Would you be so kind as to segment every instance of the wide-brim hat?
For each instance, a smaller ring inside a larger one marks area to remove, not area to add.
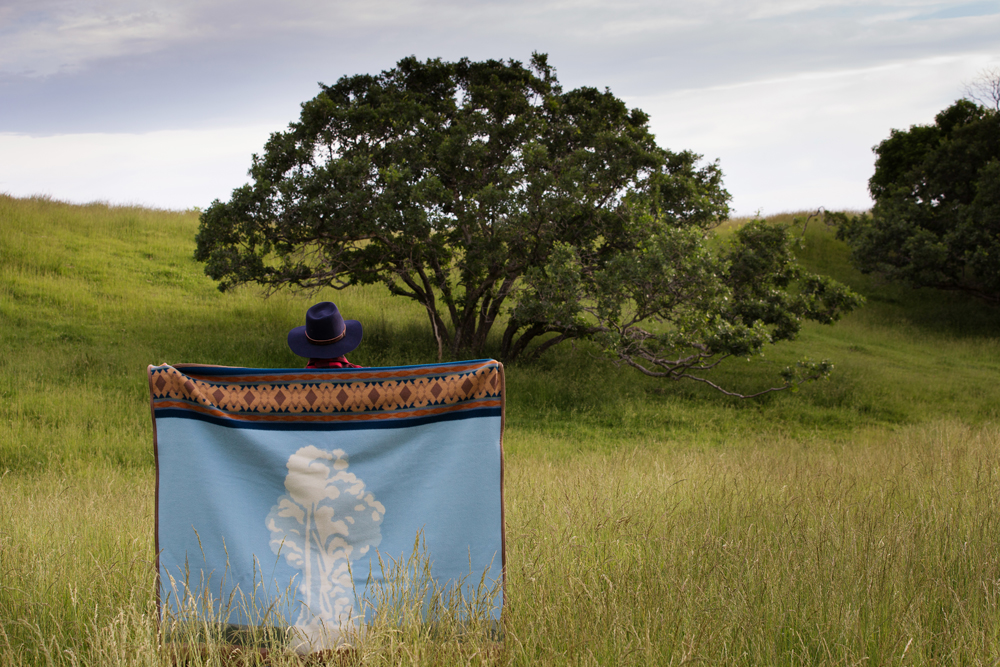
[[[363,333],[362,326],[358,320],[344,320],[336,305],[331,302],[320,302],[308,309],[306,316],[306,324],[291,330],[288,335],[288,345],[295,354],[302,357],[328,359],[342,356],[355,349],[361,342]]]

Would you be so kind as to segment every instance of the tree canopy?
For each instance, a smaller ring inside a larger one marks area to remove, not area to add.
[[[874,149],[878,159],[868,186],[875,203],[871,214],[854,217],[840,216],[839,236],[851,245],[853,262],[864,273],[875,273],[916,286],[963,292],[992,304],[1000,304],[1000,113],[969,100],[960,100],[938,114],[933,125],[915,125],[908,130],[895,130]]]
[[[250,281],[274,289],[382,283],[394,294],[418,301],[425,308],[440,353],[483,352],[493,324],[503,322],[499,356],[509,361],[530,350],[534,355],[564,340],[583,337],[596,339],[611,356],[652,374],[689,378],[731,355],[753,355],[768,343],[795,337],[802,319],[833,320],[858,302],[843,286],[804,274],[793,262],[784,229],[753,224],[722,248],[709,247],[709,231],[728,216],[728,197],[718,163],[703,164],[693,151],[672,152],[657,145],[644,112],[629,108],[609,91],[585,87],[563,92],[545,55],[535,54],[527,67],[518,61],[452,62],[407,58],[381,74],[344,77],[302,105],[300,119],[269,138],[263,155],[252,156],[251,183],[235,190],[228,202],[215,201],[202,215],[195,254],[223,290]]]

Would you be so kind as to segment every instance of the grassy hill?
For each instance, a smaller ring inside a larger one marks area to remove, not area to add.
[[[152,465],[144,370],[147,363],[182,362],[258,367],[294,367],[302,364],[285,345],[286,331],[301,323],[305,309],[316,300],[329,299],[365,324],[365,341],[351,357],[366,366],[423,363],[436,358],[421,308],[376,286],[312,295],[279,293],[264,299],[254,288],[221,295],[192,258],[197,214],[0,197],[0,460],[0,470],[36,470],[52,465],[73,467],[99,460],[132,467]],[[867,296],[867,305],[835,326],[807,325],[800,340],[775,347],[762,361],[730,360],[713,377],[722,384],[747,390],[775,383],[779,369],[803,357],[830,359],[837,365],[832,380],[747,402],[728,398],[693,383],[662,382],[611,363],[585,342],[554,349],[536,363],[509,368],[511,448],[516,453],[551,457],[582,450],[615,451],[625,442],[656,447],[679,443],[720,444],[753,432],[816,437],[847,438],[859,428],[897,426],[949,418],[973,425],[997,420],[1000,405],[999,311],[959,296],[881,284],[854,271],[847,263],[845,247],[815,219],[806,230],[800,259],[809,269],[836,277]]]
[[[1000,657],[1000,560],[993,552],[1000,533],[999,312],[960,296],[887,285],[853,271],[832,231],[814,219],[804,231],[800,259],[808,268],[846,282],[868,298],[865,306],[834,326],[807,325],[800,340],[774,347],[763,360],[729,360],[713,379],[744,391],[772,384],[779,369],[803,357],[830,359],[837,365],[831,380],[749,401],[734,400],[695,383],[664,383],[610,363],[586,343],[557,347],[537,362],[508,367],[507,495],[508,567],[507,640],[499,651],[469,636],[378,633],[366,644],[365,664],[674,664],[698,660],[715,664],[990,663]],[[433,362],[436,353],[422,309],[374,287],[308,295],[279,293],[265,299],[252,288],[221,295],[192,258],[198,214],[0,196],[0,665],[161,664],[152,614],[152,453],[145,365],[186,362],[258,367],[299,367],[284,339],[314,301],[328,299],[365,325],[365,340],[350,359],[367,366]]]

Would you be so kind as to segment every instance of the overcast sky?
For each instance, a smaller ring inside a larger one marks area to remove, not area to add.
[[[1000,0],[863,2],[850,0],[628,0],[613,2],[569,0],[376,0],[365,2],[183,0],[0,0],[0,191],[19,196],[41,194],[76,202],[101,200],[177,209],[205,206],[246,182],[251,153],[260,152],[267,137],[297,118],[300,103],[316,95],[318,82],[333,83],[341,76],[390,69],[402,56],[528,60],[533,51],[547,53],[565,90],[584,85],[606,88],[648,113],[660,144],[673,150],[690,149],[721,163],[736,214],[771,213],[817,207],[862,209],[870,204],[866,185],[874,164],[871,149],[893,129],[933,121],[933,115],[963,95],[963,86],[986,67],[1000,65]]]

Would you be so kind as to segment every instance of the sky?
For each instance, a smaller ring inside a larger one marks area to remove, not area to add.
[[[692,150],[721,165],[736,216],[810,209],[865,209],[871,204],[866,187],[875,163],[872,148],[894,129],[932,122],[935,114],[963,96],[965,86],[986,68],[1000,66],[1000,0],[941,1],[773,0],[370,0],[363,2],[300,0],[0,0],[0,191],[17,196],[43,195],[70,202],[102,201],[183,210],[227,200],[232,190],[246,183],[252,153],[260,153],[269,135],[298,118],[299,105],[341,77],[390,69],[402,57],[530,60],[532,52],[547,53],[565,90],[585,85],[609,89],[630,106],[646,111],[659,144],[673,150]]]

